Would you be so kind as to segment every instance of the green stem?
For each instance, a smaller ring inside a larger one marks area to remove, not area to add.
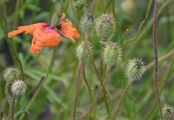
[[[77,13],[75,7],[74,8],[72,1],[74,0],[70,0],[70,2],[72,9],[75,19],[76,22],[79,26],[80,24],[80,23],[78,19]]]
[[[139,45],[139,43],[147,32],[148,32],[148,29],[149,31],[152,26],[153,20],[153,19],[152,17],[148,23],[141,32],[135,40],[135,42],[132,42],[133,44],[129,50],[128,55],[130,55],[132,50],[135,48],[137,48],[137,45]],[[166,0],[165,3],[164,2],[160,8],[159,7],[158,16],[162,13],[162,12],[173,0]]]
[[[52,68],[55,60],[57,48],[57,46],[53,48],[53,50],[50,62],[48,68],[48,69],[46,73],[45,77],[41,82],[38,87],[31,99],[29,103],[27,105],[25,109],[25,111],[27,111],[31,108],[33,104],[41,89],[48,78],[50,73],[51,73]],[[23,120],[23,119],[25,115],[24,112],[19,119],[19,120]]]
[[[20,69],[22,77],[23,81],[24,80],[24,76],[23,69],[22,65],[19,59],[15,48],[14,45],[13,41],[10,40],[7,35],[8,31],[8,23],[6,13],[6,4],[4,3],[5,4],[1,6],[0,9],[1,14],[0,14],[3,19],[4,24],[3,29],[4,27],[5,37],[7,41],[10,52],[12,59],[13,62],[18,69]]]
[[[131,79],[130,81],[129,79],[128,83],[125,88],[119,101],[118,102],[118,103],[114,111],[113,118],[113,120],[117,120],[116,119],[118,115],[120,110],[125,98],[132,83]]]
[[[81,82],[81,77],[82,73],[85,69],[86,56],[86,52],[88,44],[87,38],[87,36],[88,38],[87,33],[84,34],[85,38],[84,37],[85,40],[83,41],[85,41],[83,49],[82,58],[81,58],[78,71],[77,82],[75,94],[75,98],[73,106],[73,120],[76,120],[76,111],[78,100],[80,88]]]
[[[9,107],[8,120],[13,120],[14,118],[14,108],[15,96],[14,96],[10,93],[11,81],[7,81],[5,87],[5,93],[6,97]]]
[[[130,39],[126,41],[126,42],[123,47],[125,47],[128,43],[137,39],[138,36],[139,38],[140,31],[141,33],[143,26],[144,28],[145,22],[146,22],[148,17],[150,13],[150,11],[152,4],[153,0],[149,0],[147,7],[145,18],[143,20],[140,24],[138,30],[138,31],[133,38]]]
[[[107,66],[107,68],[104,81],[100,80],[102,79],[100,77],[99,79],[101,83],[101,85],[93,101],[88,110],[79,117],[80,120],[81,120],[86,117],[89,113],[91,113],[93,109],[96,105],[98,99],[101,94],[102,90],[103,92],[105,102],[105,106],[108,114],[110,118],[111,116],[110,117],[111,112],[110,114],[109,103],[107,102],[111,100],[110,99],[107,93],[106,89],[104,85],[109,79],[110,75],[111,66]],[[95,71],[98,73],[95,65],[93,60],[92,59],[93,62],[92,62],[95,68]],[[99,73],[97,76],[99,77]]]

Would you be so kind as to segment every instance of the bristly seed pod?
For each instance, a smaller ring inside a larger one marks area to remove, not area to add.
[[[110,66],[117,64],[118,64],[122,62],[122,50],[120,46],[116,43],[112,42],[108,42],[104,48],[104,54],[103,52],[104,56],[104,63],[107,65],[112,65]]]
[[[6,68],[8,69],[4,70],[4,75],[3,76],[5,80],[12,81],[20,78],[20,71],[16,68],[10,67],[12,68]]]
[[[126,74],[128,78],[128,79],[133,81],[141,79],[143,74],[144,74],[145,70],[144,62],[140,59],[132,59],[128,61],[126,69]]]
[[[173,107],[166,105],[165,105],[162,110],[163,115],[165,120],[174,120],[172,119],[174,116],[174,111]]]
[[[105,41],[109,40],[111,36],[112,36],[115,31],[116,27],[116,22],[114,17],[110,14],[103,14],[97,18],[96,21],[96,30],[97,34],[101,40]]]
[[[84,47],[85,43],[85,41],[82,41],[78,46],[76,50],[76,53],[77,57],[79,60],[80,62],[82,60]],[[89,42],[87,44],[89,49],[91,49],[92,48]],[[88,51],[87,49],[85,54],[87,57],[87,51]]]
[[[25,93],[26,89],[26,85],[24,81],[20,80],[17,80],[13,82],[11,86],[11,91],[14,96],[24,95],[23,94]]]

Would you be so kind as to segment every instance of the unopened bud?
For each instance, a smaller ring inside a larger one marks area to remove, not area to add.
[[[121,48],[118,44],[113,42],[109,42],[109,44],[108,42],[104,48],[104,61],[106,65],[111,65],[111,66],[115,64],[120,63],[122,60],[122,52]]]
[[[3,76],[5,80],[12,81],[20,78],[20,71],[16,68],[10,67],[12,68],[8,68],[4,71],[4,75]]]
[[[83,51],[84,51],[85,43],[85,41],[82,41],[78,46],[76,50],[76,54],[78,59],[80,60],[78,61],[81,61],[83,56],[83,53],[84,53],[86,57],[87,55],[87,51],[88,51],[87,49],[85,54]],[[91,46],[89,42],[88,41],[87,46],[90,50],[91,48]]]
[[[26,89],[26,85],[24,81],[20,80],[17,80],[13,82],[11,87],[11,91],[13,95],[17,96],[22,95],[25,93]]]
[[[96,21],[96,29],[97,35],[98,35],[100,39],[104,41],[109,40],[109,39],[114,33],[116,28],[116,24],[115,19],[111,14],[103,14],[97,18]]]
[[[126,74],[129,80],[133,80],[132,81],[141,79],[143,74],[144,74],[145,70],[145,67],[143,61],[140,59],[131,59],[130,61],[129,59],[126,69]]]

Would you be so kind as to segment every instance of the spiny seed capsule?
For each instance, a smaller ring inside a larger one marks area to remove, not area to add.
[[[133,80],[132,81],[141,79],[143,74],[144,74],[145,70],[145,67],[143,61],[140,59],[132,59],[128,61],[126,69],[126,74],[129,80]]]
[[[84,48],[85,47],[84,44],[85,46],[85,41],[82,41],[78,46],[76,50],[76,53],[77,57],[79,60],[80,62],[82,60]],[[90,50],[91,48],[91,46],[89,42],[88,41],[87,46]],[[85,56],[87,56],[87,51],[89,50],[86,50]]]
[[[121,63],[122,59],[122,50],[120,46],[116,43],[112,42],[109,42],[109,44],[108,42],[104,48],[104,63],[107,65],[111,65],[112,67],[112,65]]]
[[[84,16],[81,21],[81,29],[85,32],[89,32],[94,29],[91,29],[94,27],[94,23],[93,18],[92,16]]]
[[[25,93],[26,89],[26,85],[24,81],[20,80],[17,80],[13,82],[11,87],[11,91],[13,95],[17,96],[22,95]]]
[[[116,28],[116,24],[115,19],[111,14],[103,14],[97,18],[96,21],[96,29],[97,35],[98,35],[100,39],[104,41],[109,40],[109,39],[113,34]]]
[[[12,81],[20,78],[20,71],[16,68],[10,67],[12,68],[6,68],[8,69],[4,70],[4,75],[3,76],[5,80]]]

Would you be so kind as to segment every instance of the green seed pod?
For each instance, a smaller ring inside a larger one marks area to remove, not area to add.
[[[140,59],[131,59],[130,61],[129,59],[126,69],[126,74],[129,80],[133,80],[132,81],[141,79],[143,74],[144,74],[145,70],[145,67],[143,61]]]
[[[96,21],[96,29],[97,35],[98,35],[100,39],[104,41],[109,40],[110,37],[114,34],[116,27],[116,22],[114,17],[110,14],[103,14],[97,18]]]
[[[85,41],[82,41],[78,46],[76,50],[76,53],[77,57],[79,60],[80,62],[82,60],[84,47],[85,43]],[[89,42],[87,44],[89,49],[91,49],[91,46]],[[88,51],[87,49],[85,55],[87,57],[88,57],[87,53]]]
[[[92,29],[93,31],[94,24],[93,17],[91,16],[84,16],[81,21],[81,29],[85,32],[89,32],[87,33],[91,32]]]
[[[14,96],[24,95],[23,94],[25,93],[26,89],[26,85],[24,81],[20,80],[17,80],[13,82],[11,86],[11,91]]]
[[[20,71],[16,68],[10,67],[12,68],[6,68],[8,69],[4,70],[4,72],[3,76],[5,80],[12,81],[20,78],[21,76]]]
[[[122,61],[122,50],[120,46],[116,43],[112,42],[109,42],[109,44],[108,42],[104,48],[104,63],[107,65],[112,65],[110,66],[121,63]]]

